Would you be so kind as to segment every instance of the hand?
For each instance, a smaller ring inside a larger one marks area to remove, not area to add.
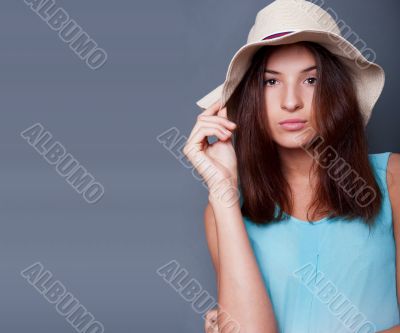
[[[199,115],[185,146],[183,152],[205,181],[209,189],[217,188],[224,183],[234,186],[237,184],[237,161],[235,151],[231,139],[232,133],[236,128],[236,124],[227,119],[227,111],[226,107],[219,110],[220,106],[220,100]],[[212,135],[216,136],[219,140],[212,144],[208,144],[207,137]]]
[[[205,333],[219,333],[218,323],[217,322],[217,309],[215,308],[208,311],[207,311],[206,315],[205,326]]]

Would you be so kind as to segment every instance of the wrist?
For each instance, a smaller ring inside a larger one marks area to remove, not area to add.
[[[228,178],[216,183],[209,187],[209,194],[208,198],[211,205],[217,207],[221,207],[228,208],[233,206],[237,204],[239,205],[240,199],[240,193],[238,187],[237,178]]]

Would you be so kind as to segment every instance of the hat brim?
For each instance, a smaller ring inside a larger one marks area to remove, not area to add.
[[[317,43],[323,46],[342,60],[347,63],[354,72],[356,91],[360,106],[366,124],[370,117],[372,110],[378,99],[383,89],[385,81],[385,74],[382,67],[364,57],[362,53],[351,43],[341,36],[337,34],[323,31],[313,30],[300,30],[280,37],[247,44],[241,47],[235,54],[231,60],[228,68],[225,81],[200,99],[195,103],[202,109],[206,109],[215,103],[220,99],[223,107],[244,75],[250,65],[252,57],[260,47],[267,45],[278,45],[289,44],[304,41],[308,41]]]

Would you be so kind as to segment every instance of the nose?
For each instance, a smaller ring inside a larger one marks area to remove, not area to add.
[[[284,90],[282,98],[281,107],[283,110],[290,111],[295,111],[302,108],[303,104],[302,99],[298,90],[296,87],[291,86],[287,86]]]

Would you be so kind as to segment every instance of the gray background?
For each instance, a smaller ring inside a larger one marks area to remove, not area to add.
[[[98,71],[90,70],[22,0],[1,0],[0,7],[1,162],[0,183],[0,273],[1,279],[0,332],[74,332],[73,328],[20,274],[21,270],[39,260],[104,326],[106,332],[203,332],[203,320],[180,295],[156,273],[156,269],[171,260],[176,260],[212,295],[216,296],[214,273],[206,244],[202,218],[208,192],[177,159],[157,141],[156,136],[174,126],[187,137],[199,111],[194,102],[223,81],[230,58],[245,41],[257,11],[270,2],[251,0],[189,1],[185,0],[151,1],[113,0],[57,1],[108,53],[108,62]],[[398,108],[399,64],[398,59],[399,4],[397,0],[331,0],[325,2],[378,54],[377,61],[386,70],[386,85],[368,126],[370,152],[400,151],[399,112]],[[38,121],[105,186],[105,195],[96,205],[90,205],[29,145],[20,136],[20,132]]]

